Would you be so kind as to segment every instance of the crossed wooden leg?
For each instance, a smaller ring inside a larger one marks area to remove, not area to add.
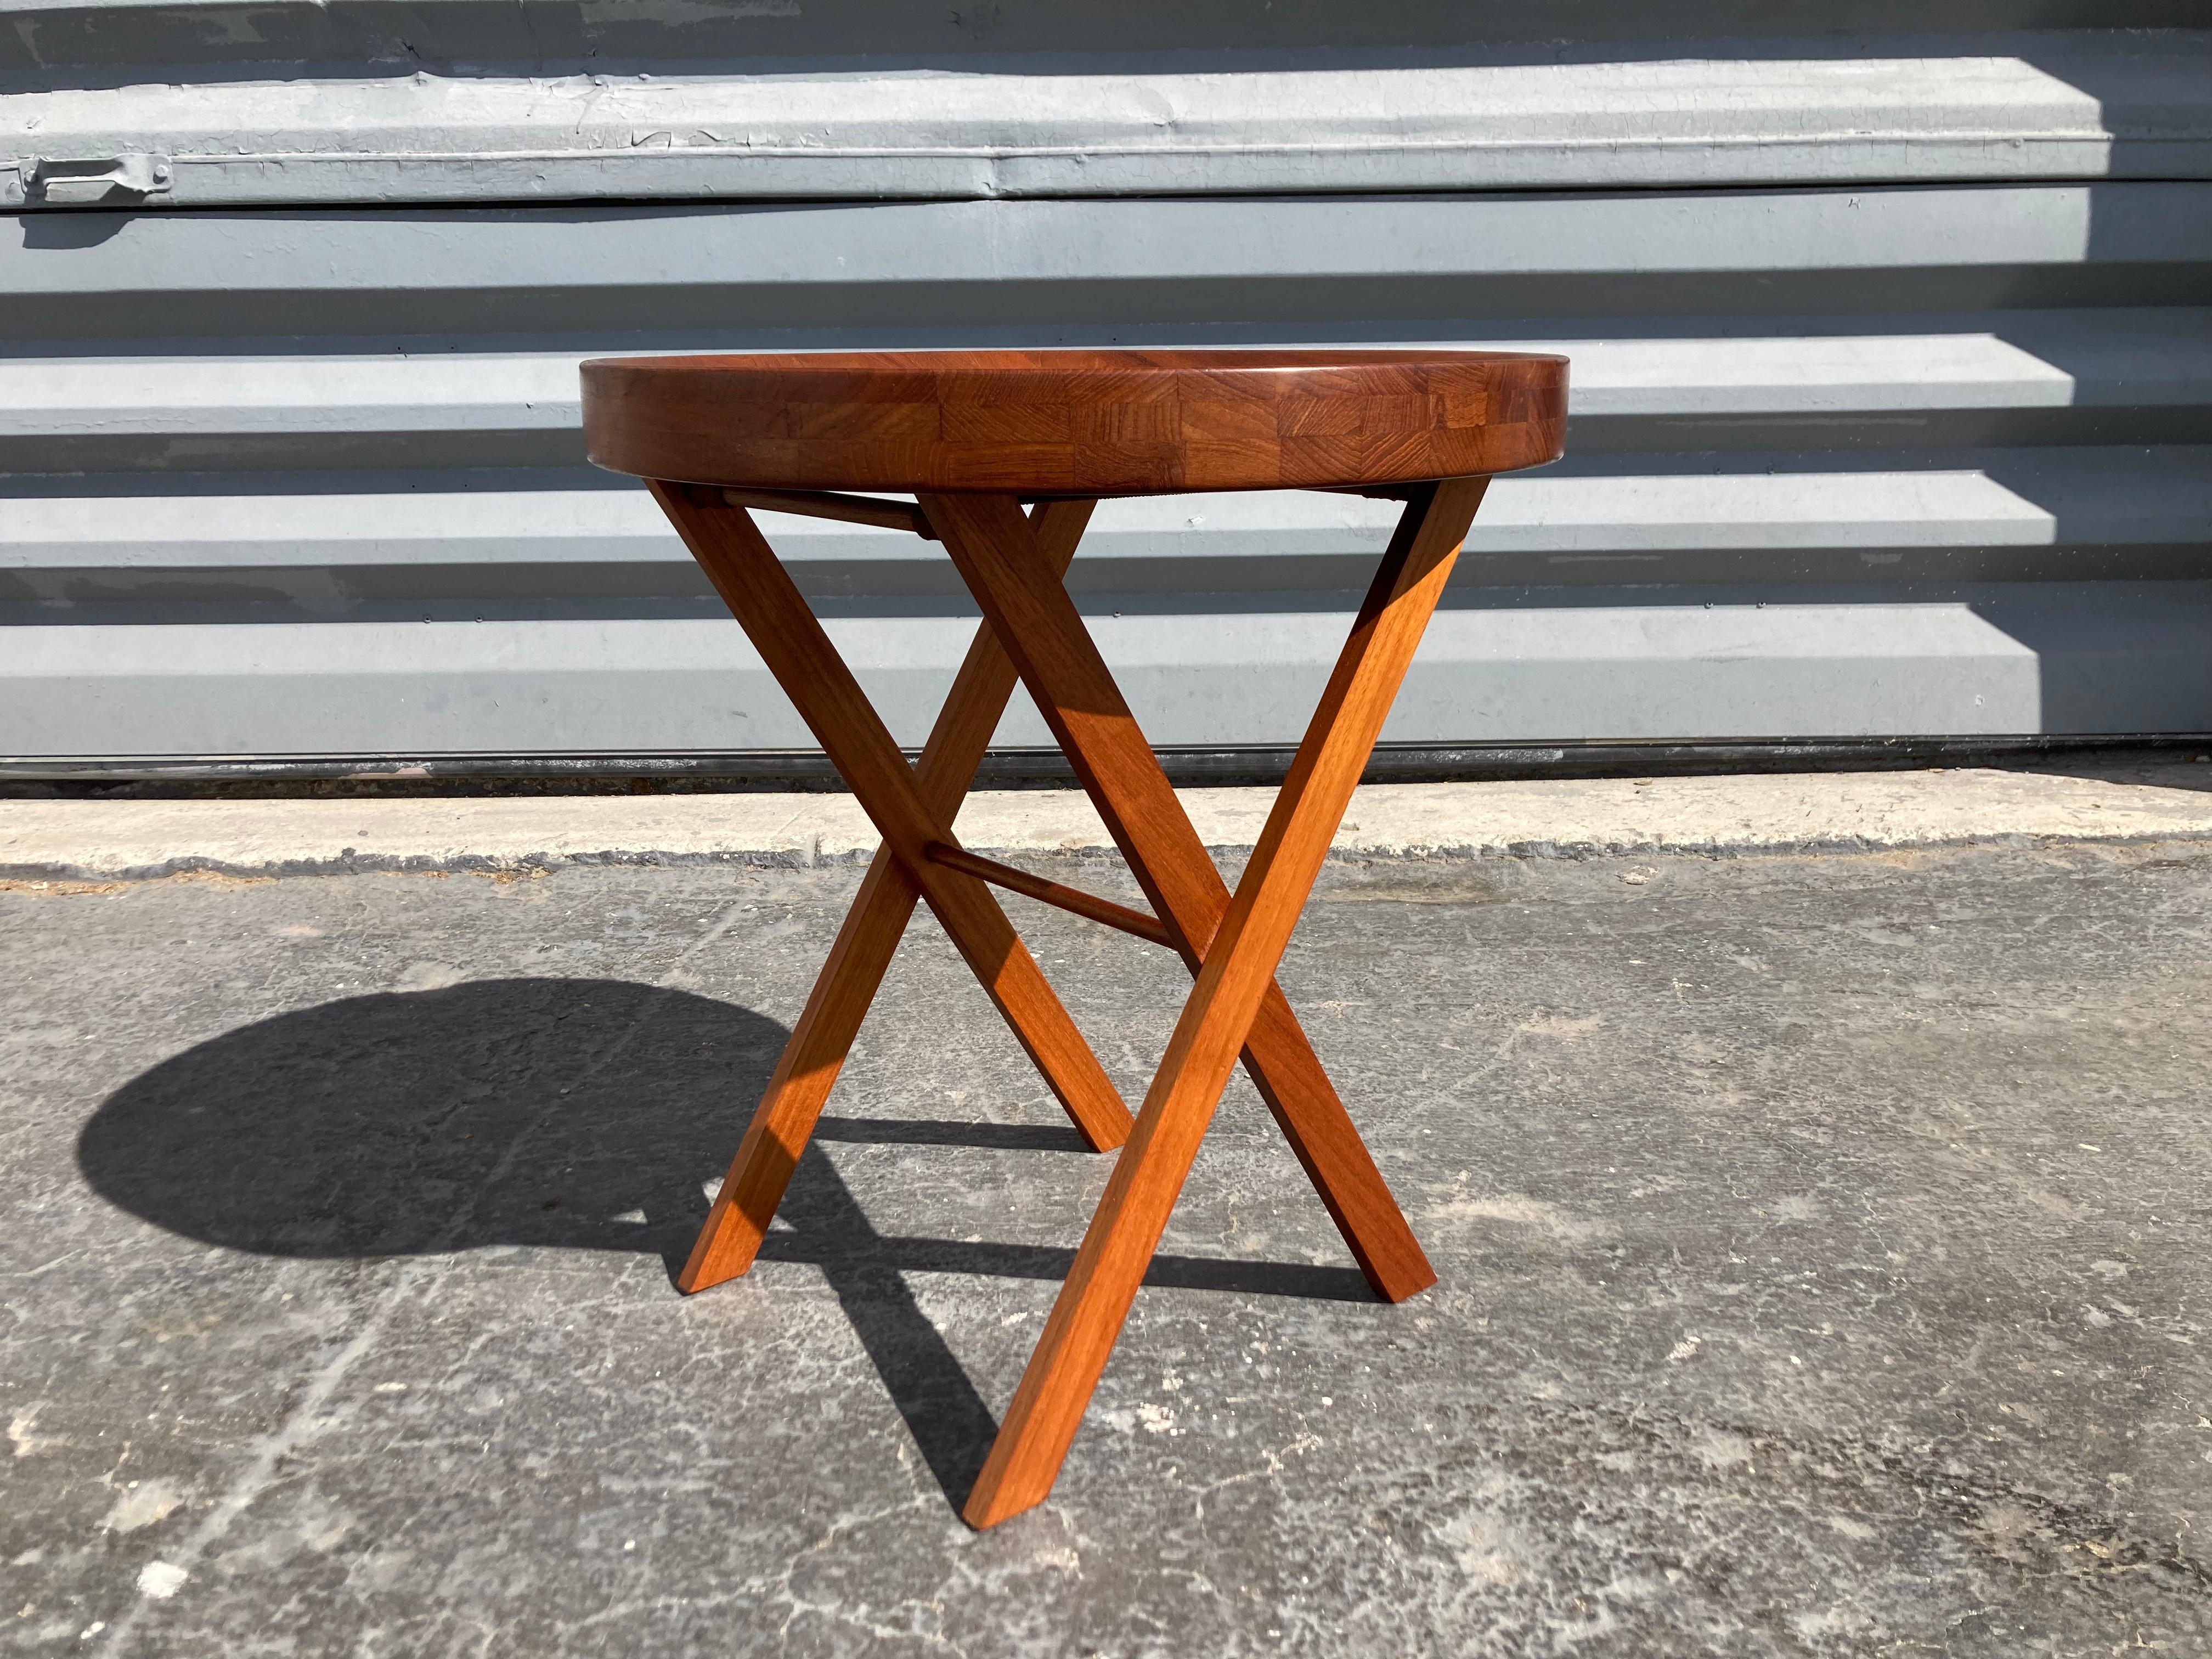
[[[1100,812],[1121,853],[1194,975],[1200,970],[1231,896],[1131,713],[1049,556],[1013,502],[1001,496],[926,496],[921,503]],[[1436,1278],[1282,993],[1270,977],[1243,1055],[1247,1070],[1324,1201],[1372,1288],[1387,1301],[1401,1301],[1431,1285]]]
[[[705,1289],[748,1271],[922,891],[903,863],[887,845],[876,855],[775,1069],[677,1285],[687,1293]],[[1015,670],[988,626],[980,627],[921,757],[915,782],[923,806],[936,821],[949,824],[970,784],[1015,684]],[[1024,527],[1034,531],[1037,556],[1058,574],[1066,570],[1091,514],[1093,502],[1045,503]],[[1070,1114],[1091,1151],[1111,1150],[1127,1138],[1128,1115],[1116,1098]],[[657,492],[690,543],[720,548],[734,532],[718,529],[719,520],[689,526],[672,498],[689,514],[729,510],[699,507],[669,486]],[[748,545],[741,549],[742,563],[714,580],[744,586],[759,554]]]
[[[1207,947],[1196,983],[983,1468],[963,1510],[971,1526],[988,1528],[1043,1501],[1057,1475],[1237,1057],[1250,1037],[1276,968],[1479,504],[1487,480],[1456,478],[1416,491],[1401,521],[1232,899]],[[963,552],[974,553],[976,540],[963,534]]]
[[[1460,479],[1416,488],[1235,896],[1228,896],[1059,581],[1091,504],[1043,508],[1027,523],[1011,498],[930,497],[924,507],[987,612],[917,776],[908,767],[750,516],[714,493],[654,482],[655,495],[885,839],[679,1283],[692,1291],[745,1270],[915,901],[926,897],[1092,1146],[1111,1146],[1127,1115],[988,891],[977,878],[932,856],[957,848],[948,826],[1012,686],[1005,642],[1197,981],[963,1515],[985,1528],[1041,1502],[1051,1488],[1239,1053],[1378,1293],[1401,1300],[1435,1279],[1273,981],[1273,973],[1483,493],[1484,479]]]

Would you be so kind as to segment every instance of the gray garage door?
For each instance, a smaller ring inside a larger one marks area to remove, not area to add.
[[[702,756],[808,750],[808,737],[638,488],[582,463],[574,364],[607,352],[1007,343],[1443,343],[1556,349],[1574,359],[1568,460],[1496,486],[1386,738],[1418,745],[2202,732],[2212,728],[2212,42],[2200,5],[1977,2],[1672,6],[1668,40],[1635,39],[1655,9],[1619,4],[1006,4],[964,13],[909,5],[0,4],[0,184],[15,219],[0,266],[0,757],[124,768],[198,760]],[[1280,494],[1109,504],[1072,578],[1157,742],[1219,750],[1294,742],[1392,509],[1335,496]],[[862,527],[765,520],[857,668],[916,743],[972,628],[973,610],[930,549]],[[1046,740],[1022,704],[1000,741]]]

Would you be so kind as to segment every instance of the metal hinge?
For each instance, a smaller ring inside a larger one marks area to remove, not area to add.
[[[170,191],[173,165],[167,155],[141,152],[128,152],[117,155],[86,158],[27,157],[18,160],[16,166],[25,200],[59,205],[99,204],[115,197],[144,198]]]

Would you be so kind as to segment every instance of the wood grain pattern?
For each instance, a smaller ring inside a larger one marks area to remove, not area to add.
[[[921,891],[889,848],[878,848],[768,1085],[676,1284],[686,1294],[703,1290],[748,1272],[911,917]],[[915,769],[921,801],[933,818],[950,823],[970,786],[1016,684],[1016,671],[987,623],[979,626]],[[1091,515],[1094,502],[1068,501],[1042,504],[1030,519],[1040,556],[1056,574],[1066,572]]]
[[[969,965],[1091,1147],[1101,1151],[1121,1144],[1131,1122],[1126,1108],[984,882],[926,859],[925,849],[933,841],[957,846],[947,815],[939,818],[922,799],[915,774],[746,509],[725,503],[718,494],[656,479],[648,484],[721,597]]]
[[[925,495],[922,504],[981,607],[1154,908],[1175,930],[1175,945],[1195,975],[1231,904],[1231,895],[1129,708],[1068,592],[1018,509],[1006,497]],[[1401,1301],[1435,1283],[1436,1276],[1279,988],[1271,980],[1243,1058],[1247,1070],[1318,1191],[1371,1286],[1387,1301]]]
[[[1487,480],[1451,479],[1410,501],[1204,963],[1126,1146],[963,1513],[973,1526],[990,1527],[1041,1502],[1050,1492],[1238,1054],[1246,1043],[1275,969],[1454,561]],[[940,535],[957,533],[940,520]]]
[[[1088,350],[805,354],[605,359],[582,364],[587,453],[598,465],[648,477],[787,490],[875,489],[1088,496],[1182,491],[1356,486],[1502,472],[1556,460],[1564,448],[1567,360],[1552,356],[1460,351]]]

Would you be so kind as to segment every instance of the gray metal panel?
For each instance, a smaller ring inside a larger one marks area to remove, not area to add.
[[[580,126],[572,63],[489,64],[513,8],[419,8],[457,52],[415,82],[377,67],[379,6],[257,7],[250,52],[234,7],[27,8],[0,0],[20,56],[0,111],[91,143],[185,155],[186,120],[133,81],[116,40],[167,40],[205,138],[296,79],[295,140],[327,154],[271,196],[239,184],[261,165],[173,172],[169,202],[435,195],[477,204],[118,212],[26,212],[0,253],[0,756],[623,753],[805,747],[805,735],[638,489],[581,464],[574,364],[609,351],[1014,343],[1438,343],[1559,349],[1575,360],[1569,460],[1497,485],[1389,737],[1421,743],[2212,730],[2212,200],[2206,36],[2103,34],[2051,6],[1856,7],[1856,38],[1755,26],[1784,9],[1705,5],[1695,25],[1738,36],[1637,43],[1627,8],[1581,5],[1581,46],[1515,46],[1522,7],[1408,8],[1396,55],[1300,8],[1180,7],[1146,41],[1223,55],[1170,64],[1084,38],[1085,7],[1022,11],[994,49],[1062,58],[962,58],[926,19],[868,68],[801,50],[718,79],[705,35],[665,25],[692,60],[655,109],[754,99],[761,142],[720,157],[630,155],[640,81]],[[1222,746],[1292,741],[1390,515],[1377,503],[1305,494],[1109,503],[1073,577],[1158,742]],[[917,740],[972,627],[970,608],[933,549],[859,527],[771,519],[769,527],[908,741]],[[623,193],[744,194],[749,201],[489,205],[503,174],[462,140],[501,111],[584,172],[544,174],[551,194]],[[762,200],[843,189],[787,139],[830,110],[865,151],[854,189],[969,199]],[[350,110],[388,93],[392,147],[372,153]],[[1841,89],[1856,83],[1899,125],[1884,139]],[[539,116],[514,115],[521,71],[547,74]],[[624,7],[635,81],[653,13]],[[1018,707],[1000,740],[1042,742],[1033,712]],[[270,71],[293,49],[317,74]]]

